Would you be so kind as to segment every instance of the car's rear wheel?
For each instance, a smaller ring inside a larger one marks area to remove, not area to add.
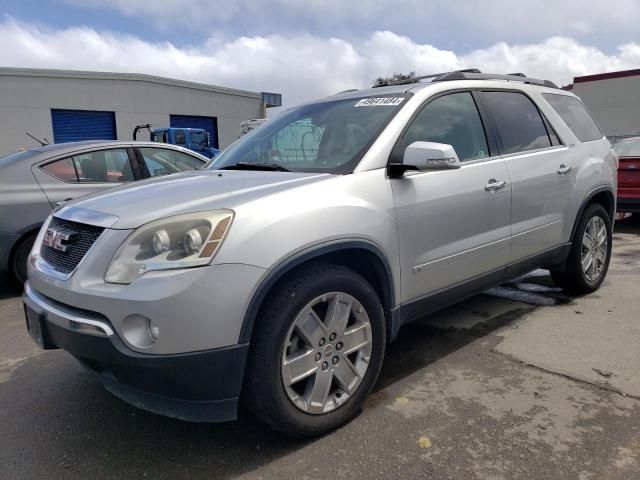
[[[32,234],[20,240],[16,247],[14,249],[12,257],[12,269],[15,277],[22,285],[27,279],[27,260],[36,238],[36,234]]]
[[[605,277],[608,269],[612,247],[612,231],[611,220],[605,209],[600,204],[591,204],[585,211],[579,221],[564,271],[552,271],[551,275],[554,282],[568,292],[574,294],[585,294],[593,292],[599,288]]]
[[[293,436],[305,437],[323,434],[343,424],[355,415],[377,379],[384,355],[386,336],[383,310],[375,291],[362,276],[344,267],[325,264],[314,264],[301,270],[278,286],[271,296],[257,321],[252,341],[251,351],[243,395],[245,402],[255,414],[276,429]]]

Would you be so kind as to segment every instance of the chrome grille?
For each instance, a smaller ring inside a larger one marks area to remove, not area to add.
[[[57,271],[65,274],[69,274],[74,271],[89,249],[94,243],[105,228],[75,222],[53,217],[48,227],[64,233],[71,234],[72,236],[68,243],[68,249],[64,252],[43,244],[40,247],[40,255],[47,263]]]

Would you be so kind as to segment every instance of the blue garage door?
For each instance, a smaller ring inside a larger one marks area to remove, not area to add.
[[[198,128],[208,131],[212,147],[219,148],[218,140],[217,117],[214,117],[179,115],[170,115],[170,127],[175,128]]]
[[[55,143],[62,143],[75,141],[92,140],[116,140],[116,131],[115,116],[115,112],[51,109],[54,140]]]

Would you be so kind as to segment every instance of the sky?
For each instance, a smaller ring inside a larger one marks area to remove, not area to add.
[[[0,0],[0,66],[144,73],[256,91],[282,92],[284,104],[291,105],[346,89],[368,87],[376,77],[413,71],[420,75],[473,67],[493,73],[525,72],[529,76],[548,79],[565,86],[576,76],[640,67],[640,0],[546,0],[524,1],[494,0],[221,0],[215,1],[151,0]]]

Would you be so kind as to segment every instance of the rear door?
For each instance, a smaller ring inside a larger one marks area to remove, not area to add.
[[[54,208],[60,202],[62,202],[110,188],[140,178],[140,175],[135,173],[131,159],[133,152],[126,148],[116,148],[85,152],[81,152],[67,157],[44,161],[32,167],[33,173]]]
[[[503,268],[508,260],[510,236],[509,222],[511,189],[504,161],[496,155],[495,148],[487,137],[482,117],[472,93],[468,91],[460,91],[429,99],[410,124],[394,149],[393,158],[401,158],[406,147],[416,141],[429,141],[452,145],[463,165],[459,169],[422,172],[408,172],[402,177],[391,180],[397,212],[402,276],[402,303],[412,301],[452,286],[460,285],[464,288],[489,272],[501,278]]]
[[[531,98],[522,92],[511,90],[482,91],[482,100],[489,113],[496,136],[499,151],[506,164],[512,188],[511,217],[512,246],[509,263],[514,263],[547,251],[563,243],[564,223],[570,216],[572,186],[575,181],[571,151],[561,144],[556,134]]]

